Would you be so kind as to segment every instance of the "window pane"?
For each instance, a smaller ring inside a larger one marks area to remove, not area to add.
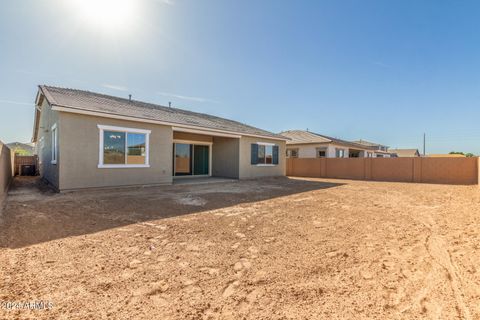
[[[209,146],[201,145],[194,145],[193,160],[194,158],[194,165],[193,167],[194,175],[208,175],[209,173]]]
[[[128,149],[127,160],[127,164],[145,164],[146,154],[146,135],[144,134],[131,133],[127,133],[127,143]]]
[[[52,131],[52,151],[53,149],[52,156],[52,160],[55,161],[57,157],[57,149],[56,151],[57,145],[57,130],[55,127]]]
[[[272,164],[273,162],[273,146],[265,146],[265,159],[266,157],[265,163],[268,164]]]
[[[175,144],[175,175],[192,175],[191,152],[192,154],[191,147],[192,145],[188,144],[184,144],[179,143]]]
[[[125,132],[104,131],[104,164],[125,164]]]
[[[258,159],[257,163],[260,164],[265,164],[265,146],[263,145],[258,145]]]
[[[298,157],[298,149],[287,149],[286,151],[287,157],[291,157],[294,158]]]

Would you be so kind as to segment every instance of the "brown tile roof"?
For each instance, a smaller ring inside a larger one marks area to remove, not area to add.
[[[290,131],[286,131],[279,133],[283,136],[287,137],[291,139],[291,140],[287,142],[290,144],[299,144],[306,143],[304,144],[317,143],[328,143],[332,142],[332,140],[326,137],[309,131],[299,130],[288,130]]]
[[[279,133],[281,135],[291,139],[290,141],[286,141],[288,145],[301,144],[319,144],[323,143],[325,144],[332,143],[340,145],[354,148],[365,149],[373,149],[367,146],[348,141],[335,138],[308,131],[302,130],[290,130]]]
[[[393,154],[397,154],[398,157],[416,157],[420,156],[418,149],[389,149],[389,152]]]
[[[206,114],[175,108],[168,107],[140,101],[127,99],[81,90],[48,86],[42,85],[40,89],[48,100],[50,104],[72,109],[107,114],[125,116],[131,117],[139,119],[160,121],[179,126],[184,125],[201,129],[210,129],[219,130],[241,134],[255,136],[261,136],[269,138],[287,140],[289,139],[280,135],[235,121]]]
[[[387,147],[387,146],[382,144],[368,141],[360,139],[361,140],[352,141],[355,143],[360,144],[366,146],[372,147],[381,146]]]

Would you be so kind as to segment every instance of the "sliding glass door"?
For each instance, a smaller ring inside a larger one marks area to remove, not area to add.
[[[194,148],[193,167],[194,175],[208,175],[209,173],[209,146],[203,145],[194,145],[193,150]]]
[[[174,144],[175,158],[174,160],[175,176],[192,175],[192,155],[191,157],[192,151],[192,145],[188,144],[184,144],[178,143],[179,144]]]
[[[209,175],[210,161],[210,146],[206,145],[202,145],[179,143],[174,143],[174,176],[179,176]]]

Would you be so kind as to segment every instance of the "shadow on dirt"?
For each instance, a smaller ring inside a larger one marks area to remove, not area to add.
[[[84,235],[136,223],[185,215],[267,200],[312,191],[340,186],[343,184],[292,179],[284,177],[189,185],[173,185],[157,187],[143,187],[81,191],[63,194],[55,193],[38,178],[32,177],[20,177],[15,179],[7,198],[6,206],[0,219],[0,248],[19,248],[47,241],[74,236]]]

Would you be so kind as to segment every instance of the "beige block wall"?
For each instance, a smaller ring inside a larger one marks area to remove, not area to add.
[[[239,177],[239,157],[240,139],[236,138],[213,137],[212,152],[212,175],[218,177],[222,177],[238,179]]]
[[[327,158],[323,159],[319,159],[326,163],[326,171],[325,176],[331,178],[342,178],[357,179],[361,179],[365,178],[365,170],[364,172],[365,164],[365,158]]]
[[[422,182],[433,183],[462,184],[474,184],[478,183],[478,158],[474,157],[470,158],[412,158],[416,163],[421,162],[421,175],[420,179]]]
[[[37,148],[36,148],[39,158],[39,168],[41,177],[46,180],[57,189],[59,189],[59,163],[61,160],[61,156],[60,152],[57,152],[57,164],[51,164],[52,156],[52,138],[51,129],[54,124],[57,124],[57,134],[58,140],[60,140],[61,130],[59,123],[59,112],[52,110],[46,99],[43,99],[43,103],[41,107],[42,111],[40,114],[40,118],[38,127]],[[43,136],[43,142],[41,139]]]
[[[293,162],[292,159],[287,159],[288,168],[287,173],[288,175],[302,177],[317,177],[315,178],[325,177],[325,173],[322,171],[322,167],[323,163],[325,163],[324,159],[310,158],[295,158]]]
[[[59,189],[64,190],[97,187],[104,187],[138,185],[172,184],[173,135],[172,127],[166,126],[83,115],[61,112],[60,116],[59,147],[59,165],[61,173],[59,182]],[[149,157],[150,167],[146,168],[98,168],[99,158],[99,130],[97,125],[106,125],[151,130]]]
[[[368,179],[380,181],[388,181],[409,182],[413,182],[415,173],[414,163],[411,158],[373,158],[368,160],[368,165],[371,169],[371,174],[366,176]]]
[[[0,141],[0,213],[3,206],[3,201],[5,197],[12,179],[12,160],[13,158],[10,149],[6,146]]]
[[[286,145],[285,141],[242,136],[240,139],[240,146],[239,150],[240,154],[239,171],[239,179],[273,176],[286,176]],[[251,165],[251,144],[258,143],[256,142],[273,143],[279,146],[279,164],[274,166],[263,166]]]
[[[289,158],[288,161],[288,170],[287,174],[291,176],[312,177],[337,178],[384,181],[401,182],[434,183],[447,184],[478,184],[479,180],[479,158],[361,158],[339,159],[311,159]]]

